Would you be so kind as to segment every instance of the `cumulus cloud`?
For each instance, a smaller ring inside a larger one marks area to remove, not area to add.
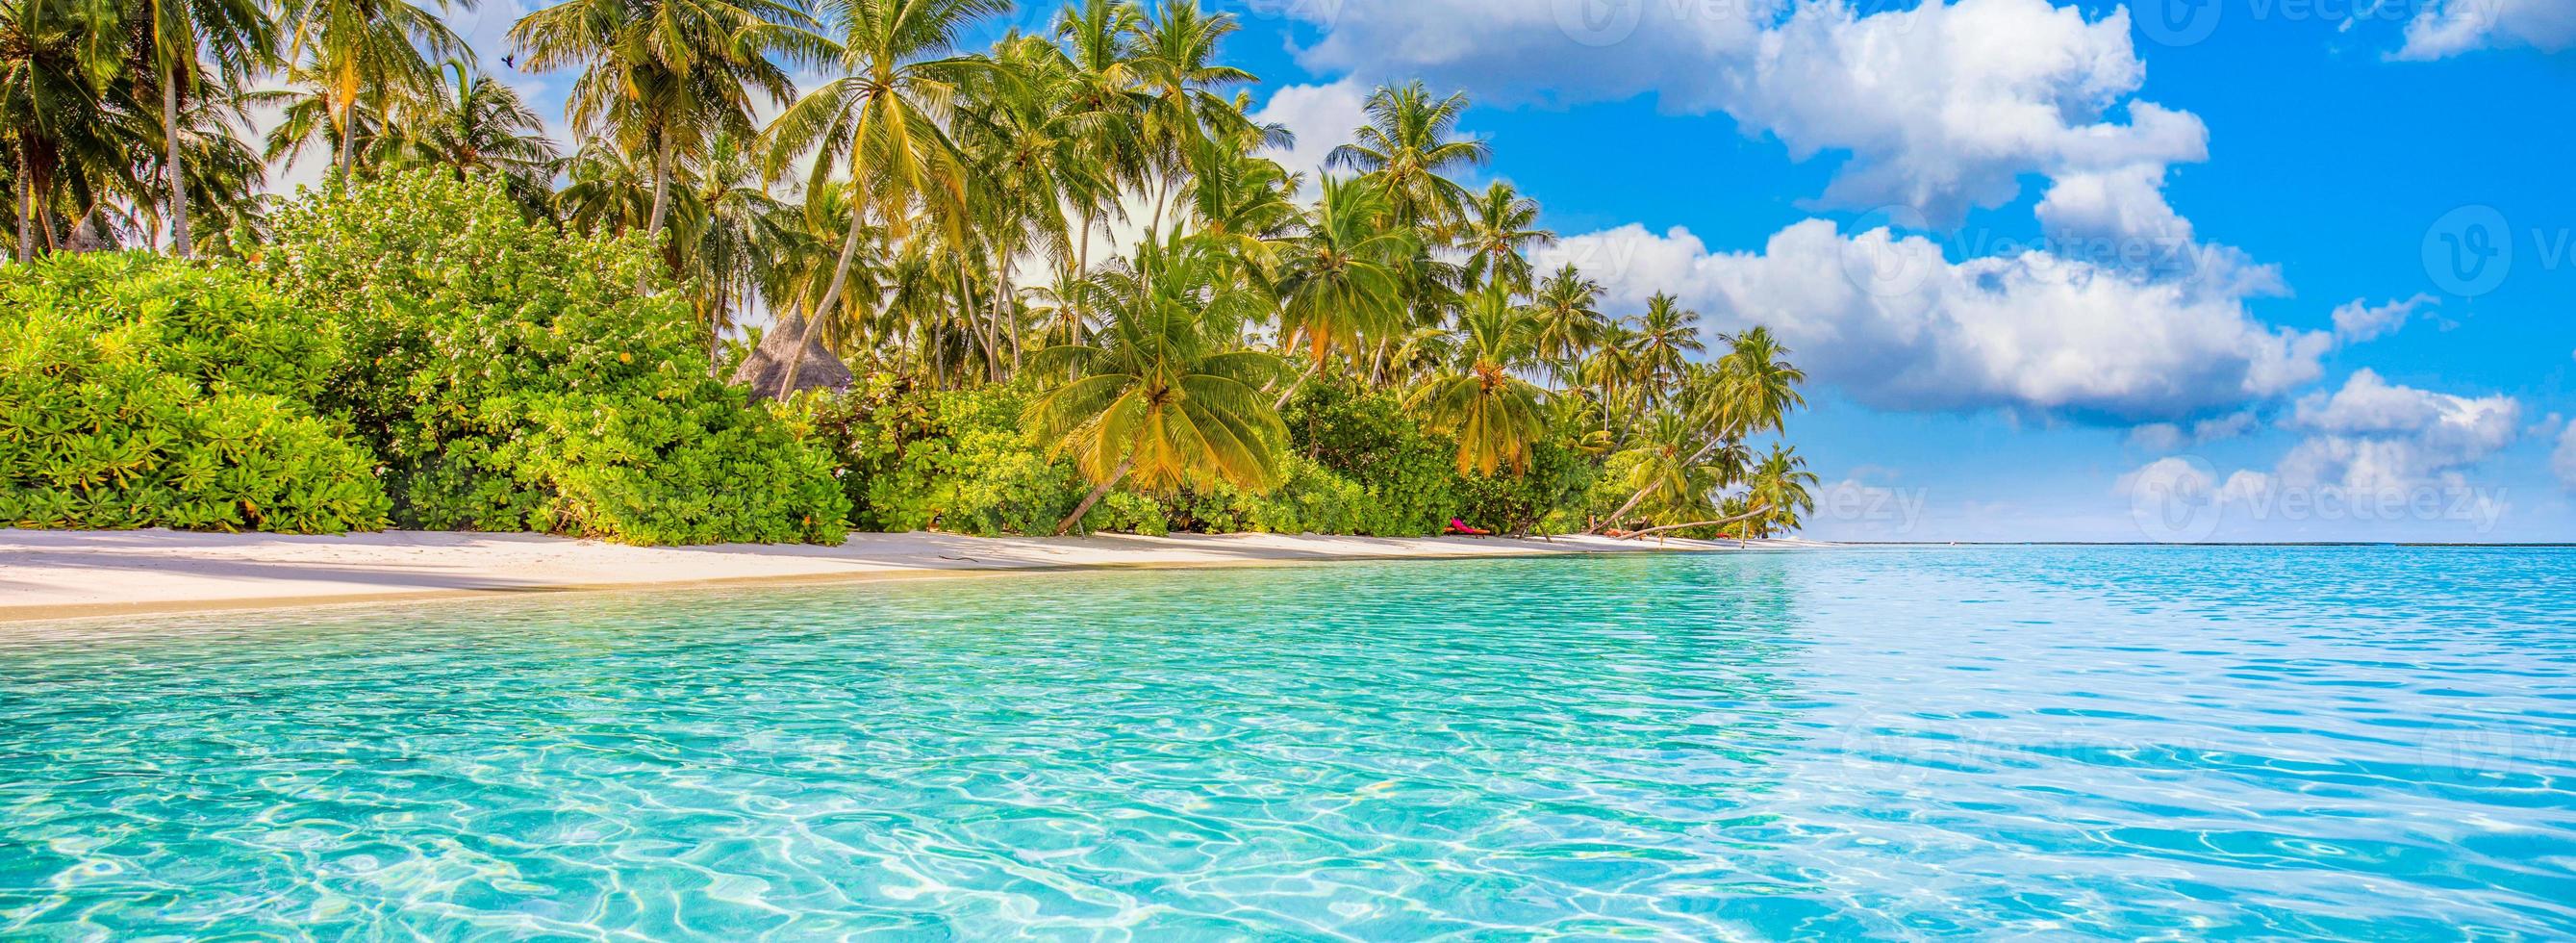
[[[2153,452],[2169,452],[2188,447],[2240,437],[2254,430],[2261,421],[2255,412],[2247,410],[2197,421],[2189,424],[2167,422],[2146,424],[2131,429],[2127,437],[2129,446]]]
[[[2576,5],[2562,0],[2430,0],[2406,25],[2403,45],[2392,58],[2421,61],[2439,59],[2483,48],[2526,46],[2553,53],[2576,46]]]
[[[1604,284],[1613,303],[1634,307],[1655,291],[1670,291],[1700,309],[1714,332],[1764,323],[1780,334],[1810,373],[1880,408],[1927,411],[2009,407],[2121,424],[2181,420],[2271,399],[2317,378],[2330,336],[2268,327],[2251,318],[2239,297],[2197,282],[2144,278],[2115,268],[2035,250],[1950,263],[1931,240],[1877,229],[1846,235],[1831,220],[1809,219],[1775,233],[1759,252],[1714,252],[1686,228],[1655,234],[1635,225],[1570,237],[1532,253],[1542,269],[1570,262]]]
[[[1822,197],[1828,205],[1864,208],[1891,205],[1913,208],[1939,227],[1954,226],[1971,206],[1998,206],[2016,196],[2022,174],[2046,174],[2062,188],[2054,215],[2085,228],[2172,230],[2178,221],[2162,204],[2161,183],[2167,165],[2206,159],[2206,129],[2196,116],[2130,98],[2144,82],[2145,68],[2131,44],[2128,16],[2120,7],[2097,19],[2043,0],[1962,0],[1863,14],[1848,2],[1499,0],[1332,4],[1322,39],[1299,53],[1308,69],[1374,80],[1419,75],[1506,101],[1545,100],[1560,103],[1622,99],[1651,92],[1670,113],[1730,113],[1750,132],[1770,132],[1800,160],[1830,150],[1852,155]]]
[[[2411,297],[2373,306],[2358,298],[2337,307],[2331,314],[2335,335],[2340,341],[2351,343],[2366,341],[2393,333],[2405,325],[2420,307],[2439,304],[2439,300],[2428,294],[2419,293]]]
[[[2571,492],[2576,492],[2576,423],[2569,423],[2563,427],[2551,460],[2551,468],[2561,486]]]
[[[1317,85],[1291,85],[1280,88],[1251,116],[1260,123],[1284,125],[1296,138],[1291,147],[1272,151],[1269,155],[1292,173],[1306,173],[1310,192],[1317,177],[1325,168],[1325,158],[1332,149],[1351,140],[1353,131],[1366,123],[1365,101],[1371,87],[1359,80],[1347,78],[1335,82]]]
[[[2298,400],[2289,425],[2312,433],[2284,456],[2275,472],[2276,482],[2303,487],[2337,487],[2352,491],[2396,491],[2455,481],[2459,472],[2515,442],[2521,430],[2521,404],[2510,396],[2465,397],[2391,384],[2369,369],[2356,371],[2338,391],[2313,393]]]

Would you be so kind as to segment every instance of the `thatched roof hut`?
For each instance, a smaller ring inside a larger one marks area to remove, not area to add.
[[[753,396],[759,398],[778,398],[798,338],[806,332],[802,318],[791,318],[772,327],[754,352],[742,362],[732,378],[734,384],[748,387]],[[795,391],[821,389],[835,391],[847,390],[854,384],[854,376],[839,358],[821,345],[818,338],[807,341],[803,358],[796,368]]]

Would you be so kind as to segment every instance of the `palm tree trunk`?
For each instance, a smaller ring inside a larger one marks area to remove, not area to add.
[[[1132,469],[1133,461],[1132,457],[1121,462],[1107,481],[1100,484],[1065,518],[1060,522],[1054,536],[1064,536],[1081,521],[1091,508],[1100,500]]]
[[[998,273],[998,281],[992,294],[994,323],[1002,330],[1010,348],[1011,374],[1016,375],[1022,367],[1023,359],[1018,321],[1010,309],[1009,302],[1012,297],[1011,280],[1013,272],[1012,256],[1006,253],[1001,255]]]
[[[1654,487],[1650,485],[1637,491],[1628,501],[1606,518],[1597,522],[1584,533],[1588,534],[1596,534],[1607,528],[1614,526],[1646,498]],[[1710,444],[1705,445],[1683,464],[1692,466],[1702,460],[1721,443],[1714,439]]]
[[[179,93],[177,68],[175,62],[164,62],[162,96],[167,175],[169,191],[168,198],[174,254],[182,258],[193,257],[193,245],[189,214],[189,203],[184,184],[180,139]]]
[[[1274,404],[1274,412],[1284,409],[1293,396],[1304,383],[1319,373],[1324,362],[1319,358],[1314,360],[1308,369],[1300,373],[1280,395]]]
[[[657,248],[668,209],[668,193],[670,176],[671,147],[667,128],[656,131],[657,140],[653,166],[653,193],[645,231],[647,238],[656,242]],[[638,273],[636,289],[637,294],[645,294],[650,286],[649,268]],[[669,249],[665,246],[664,251],[667,257]]]
[[[1094,217],[1092,207],[1086,203],[1080,211],[1083,222],[1083,228],[1076,254],[1076,269],[1073,281],[1087,276],[1088,271],[1089,239],[1094,227]],[[1058,300],[1070,304],[1073,312],[1068,331],[1069,343],[1080,344],[1084,342],[1084,320],[1081,301],[1081,292],[1077,290],[1074,298]]]
[[[833,309],[845,287],[849,270],[861,238],[860,215],[854,206],[844,245],[836,263],[833,277],[824,295],[804,324],[783,376],[777,399],[782,402],[791,395],[799,369],[817,328]]]
[[[1748,520],[1766,514],[1768,509],[1754,509],[1742,514],[1711,520],[1661,526],[1649,528],[1628,534],[1623,539],[1640,539],[1648,535],[1674,530],[1708,526],[1714,526]],[[1739,538],[1739,546],[1745,546],[1743,538]]]
[[[657,138],[653,168],[653,193],[646,225],[646,233],[648,237],[658,236],[666,219],[668,208],[668,192],[670,177],[671,147],[667,130],[656,131]]]
[[[984,358],[987,364],[987,381],[997,383],[1001,380],[995,319],[990,316],[977,316],[972,293],[972,280],[966,254],[961,252],[957,264],[957,274],[959,278],[960,312],[977,325],[977,332],[981,336]]]
[[[344,178],[350,175],[354,168],[355,126],[356,117],[353,102],[343,107],[344,114],[341,131],[340,150],[341,171]]]
[[[20,194],[20,209],[16,222],[18,240],[17,251],[17,260],[22,263],[32,262],[35,248],[37,194],[38,190],[31,161],[27,158],[23,144],[19,150],[18,179]]]

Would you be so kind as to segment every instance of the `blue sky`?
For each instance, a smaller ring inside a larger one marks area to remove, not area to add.
[[[1508,179],[1541,201],[1560,240],[1539,261],[1579,261],[1624,312],[1653,290],[1679,293],[1718,333],[1761,322],[1784,335],[1815,380],[1789,435],[1827,484],[1809,529],[1823,538],[1914,540],[2576,540],[2576,389],[2576,189],[2567,175],[2576,126],[2576,0],[2154,0],[2148,9],[2024,0],[1848,5],[1737,0],[1222,0],[1244,22],[1227,58],[1260,75],[1265,114],[1300,133],[1293,166],[1343,140],[1369,85],[1418,77],[1475,99],[1464,130],[1491,141],[1497,158],[1479,177]],[[496,0],[467,24],[492,67],[512,4]],[[509,75],[555,111],[564,78]]]

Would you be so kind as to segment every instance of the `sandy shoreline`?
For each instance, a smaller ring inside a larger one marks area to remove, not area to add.
[[[740,582],[848,579],[1019,570],[1214,566],[1366,559],[1416,559],[1738,549],[1733,542],[1478,538],[1384,538],[1265,535],[1096,536],[1075,538],[978,538],[936,533],[855,534],[841,547],[761,544],[653,549],[538,535],[399,532],[323,537],[142,531],[96,532],[0,529],[0,622],[154,612],[181,612],[462,596],[486,593],[684,586]],[[1753,549],[1813,545],[1799,541],[1754,541]]]

